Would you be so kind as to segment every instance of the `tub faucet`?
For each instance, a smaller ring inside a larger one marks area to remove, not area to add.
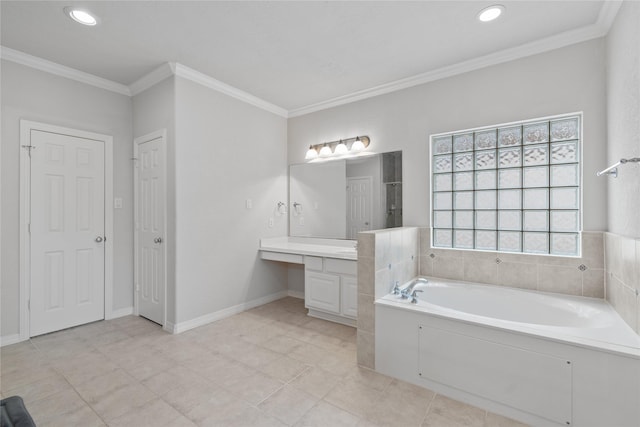
[[[411,301],[409,301],[413,304],[415,304],[418,302],[417,293],[420,292],[424,292],[423,290],[419,289],[417,290],[413,290],[413,292],[411,294]]]
[[[407,299],[414,296],[412,293],[417,285],[427,284],[428,280],[423,278],[419,278],[415,280],[409,285],[401,290],[400,294],[403,299]]]
[[[399,281],[396,281],[393,287],[392,292],[393,295],[400,295],[401,293],[401,291],[399,285]]]

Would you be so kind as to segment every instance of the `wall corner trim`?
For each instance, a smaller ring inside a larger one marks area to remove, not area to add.
[[[604,2],[595,25],[603,32],[603,36],[607,34],[616,18],[623,1],[606,1]]]
[[[54,62],[3,46],[0,46],[0,58],[59,76],[63,77],[123,95],[130,96],[131,92],[128,86],[106,79],[69,67]]]
[[[137,80],[129,86],[131,96],[134,96],[142,92],[159,83],[169,77],[175,74],[173,65],[167,62]]]

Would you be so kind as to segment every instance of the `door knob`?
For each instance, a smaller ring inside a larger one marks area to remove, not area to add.
[[[158,237],[154,239],[154,243],[158,244],[162,243],[162,238],[160,237]]]
[[[99,236],[95,238],[95,241],[99,243],[100,243],[104,240],[102,236]]]

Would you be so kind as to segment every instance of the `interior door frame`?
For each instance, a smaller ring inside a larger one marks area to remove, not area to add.
[[[138,168],[138,156],[139,146],[144,143],[160,138],[162,142],[161,146],[163,163],[162,166],[164,174],[164,216],[163,226],[164,230],[163,235],[163,244],[167,244],[167,186],[167,160],[166,156],[167,150],[167,144],[166,129],[160,129],[134,139],[133,149],[134,155],[133,173],[134,177],[134,307],[133,312],[137,317],[139,314],[139,283],[138,252],[139,246],[137,217],[138,218],[139,200],[138,187],[139,183]],[[167,253],[168,251],[165,245],[163,262],[164,268],[164,282],[163,286],[164,296],[163,301],[164,305],[163,310],[163,321],[162,326],[166,329],[167,321]]]
[[[29,302],[31,286],[30,264],[31,242],[29,228],[30,224],[31,196],[31,166],[29,149],[31,132],[35,130],[100,141],[104,143],[104,154],[105,158],[104,181],[105,236],[104,303],[104,312],[105,319],[113,318],[113,242],[114,238],[113,185],[113,136],[43,123],[21,119],[20,124],[20,253],[20,323],[19,328],[20,342],[30,339],[30,313]]]

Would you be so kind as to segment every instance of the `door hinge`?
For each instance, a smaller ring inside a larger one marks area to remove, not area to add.
[[[27,300],[28,309],[30,312],[30,300],[31,299]]]
[[[30,235],[31,231],[30,223],[27,224],[28,232]]]

